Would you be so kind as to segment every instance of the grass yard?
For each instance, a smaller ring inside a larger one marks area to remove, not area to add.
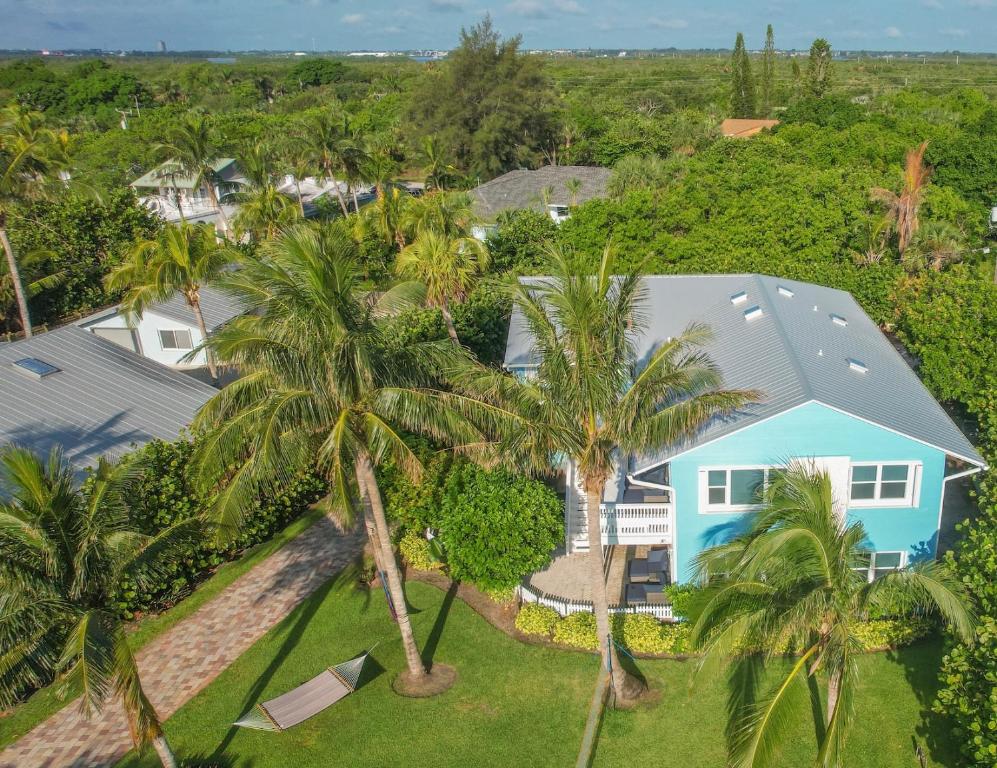
[[[403,655],[380,590],[368,594],[345,579],[321,589],[167,722],[166,730],[180,758],[210,758],[211,764],[258,768],[323,766],[435,768],[442,766],[562,766],[574,764],[597,668],[595,656],[523,645],[494,629],[464,604],[422,583],[408,584],[415,630],[427,652],[459,669],[459,679],[452,690],[432,700],[409,700],[392,693],[389,680],[404,666]],[[632,712],[608,712],[601,731],[594,765],[610,766],[649,761],[692,768],[715,768],[723,764],[723,685],[718,681],[689,690],[690,663],[648,660],[638,666],[661,696],[659,705]],[[929,751],[930,765],[955,765],[955,749],[944,740],[945,726],[928,715],[941,644],[935,639],[897,654],[877,654],[862,658],[863,681],[848,762],[849,768],[916,767],[911,740],[914,735]],[[369,669],[361,690],[304,724],[281,734],[231,728],[229,724],[260,700],[280,694],[332,664],[348,658],[376,642],[377,667]],[[799,737],[782,757],[786,768],[805,765],[812,752],[805,716],[800,718]],[[152,753],[140,758],[132,754],[120,764],[129,768],[158,765]]]
[[[320,518],[323,513],[313,508],[295,520],[269,540],[247,551],[240,559],[221,565],[211,577],[198,586],[191,595],[170,609],[158,614],[150,614],[133,623],[129,629],[133,651],[138,649],[188,616],[215,597],[246,572],[295,538]],[[53,685],[38,691],[8,714],[0,719],[0,749],[8,745],[68,704],[75,696],[60,699]]]

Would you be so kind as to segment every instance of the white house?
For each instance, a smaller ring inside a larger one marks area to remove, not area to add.
[[[131,323],[120,307],[114,307],[80,321],[77,325],[93,334],[159,363],[181,369],[197,368],[206,365],[205,353],[201,350],[190,360],[186,359],[192,350],[198,347],[204,340],[193,312],[181,295],[177,294],[169,300],[146,309],[141,318],[133,318]],[[200,292],[202,314],[209,334],[243,312],[239,303],[227,294],[209,287],[203,287]]]
[[[182,218],[192,222],[213,222],[218,214],[211,201],[208,184],[212,182],[217,199],[222,202],[225,213],[231,219],[236,210],[235,206],[223,202],[226,195],[240,190],[248,181],[233,158],[221,158],[213,164],[214,178],[211,182],[205,181],[197,186],[193,177],[180,173],[176,165],[168,162],[161,164],[129,184],[139,195],[139,201],[166,221],[177,222]]]

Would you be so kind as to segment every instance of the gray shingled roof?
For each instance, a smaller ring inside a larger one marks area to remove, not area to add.
[[[28,339],[0,345],[0,444],[14,443],[45,453],[54,445],[62,445],[68,459],[78,468],[94,465],[100,455],[118,456],[154,438],[173,440],[193,419],[197,411],[216,391],[213,387],[128,351],[77,326],[67,326]],[[38,380],[16,368],[12,362],[25,358],[36,358],[61,370]]]
[[[849,293],[812,284],[760,275],[749,275],[647,276],[646,330],[636,345],[641,357],[666,339],[680,334],[693,321],[708,325],[715,336],[705,349],[722,372],[726,387],[761,389],[765,399],[728,418],[713,420],[693,439],[657,455],[638,459],[640,469],[668,460],[682,452],[813,400],[941,449],[951,455],[982,466],[982,458],[889,341]],[[515,309],[511,321],[505,361],[507,368],[534,364],[531,340],[521,313]],[[758,307],[762,315],[748,322],[745,311]],[[864,373],[851,369],[849,361],[856,360],[869,369]],[[730,298],[744,291],[745,299],[735,305]],[[842,318],[847,324],[835,323],[834,317]]]
[[[201,309],[208,331],[212,332],[236,317],[245,313],[244,305],[231,294],[209,286],[200,288]],[[176,293],[169,300],[149,306],[148,311],[196,327],[196,319],[193,312],[181,294]]]
[[[565,186],[570,179],[578,179],[582,184],[575,201],[580,204],[589,200],[606,196],[608,183],[612,173],[611,169],[592,166],[545,166],[537,170],[514,170],[480,185],[471,191],[475,213],[484,220],[493,220],[503,211],[529,208],[541,211],[545,210],[542,200],[543,189],[552,188],[550,203],[556,205],[569,205],[573,199]]]

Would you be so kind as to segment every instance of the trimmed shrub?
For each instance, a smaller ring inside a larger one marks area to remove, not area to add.
[[[525,634],[543,636],[549,638],[553,635],[555,628],[561,620],[560,616],[554,609],[534,603],[526,603],[520,608],[515,621],[516,628]]]
[[[863,622],[852,629],[861,641],[864,650],[869,651],[900,647],[911,644],[927,636],[932,630],[934,625],[928,620],[921,618],[893,619],[875,619]]]
[[[594,614],[586,612],[572,614],[559,620],[554,629],[553,636],[553,641],[573,647],[589,650],[596,650],[598,646],[596,623]]]
[[[409,531],[404,534],[399,543],[399,550],[404,561],[414,569],[426,571],[438,570],[442,568],[442,563],[433,555],[430,543],[427,539],[413,531]]]
[[[673,584],[665,587],[664,592],[672,607],[672,615],[676,618],[684,618],[688,617],[693,597],[699,588],[692,584]]]
[[[650,615],[642,614],[625,614],[612,617],[614,639],[629,650],[637,653],[658,654],[673,654],[685,652],[689,631],[688,625],[684,623],[662,623]]]

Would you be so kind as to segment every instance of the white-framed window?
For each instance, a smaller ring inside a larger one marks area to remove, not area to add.
[[[765,490],[780,467],[762,466],[705,467],[700,472],[700,511],[705,513],[743,511],[754,509],[762,503]]]
[[[854,463],[850,466],[849,481],[849,507],[896,507],[915,506],[917,502],[920,473],[920,464],[916,462],[883,462],[879,463]]]
[[[161,344],[162,350],[189,350],[193,349],[192,337],[190,331],[185,329],[159,329],[158,332]]]
[[[858,572],[865,573],[869,582],[887,573],[905,568],[908,561],[908,553],[904,551],[879,551],[870,553],[868,566],[853,569]]]

